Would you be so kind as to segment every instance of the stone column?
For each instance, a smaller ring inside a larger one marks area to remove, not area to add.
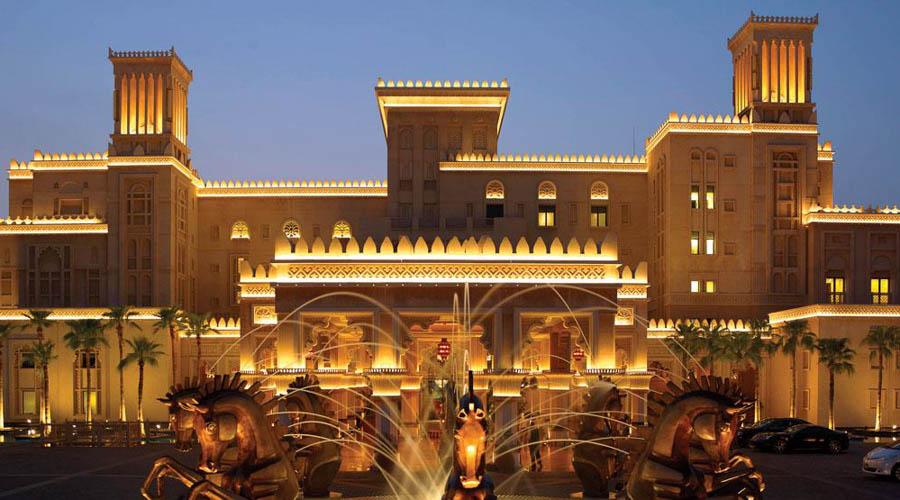
[[[614,331],[615,315],[615,311],[594,311],[591,316],[590,333],[588,337],[590,348],[590,362],[587,368],[615,368],[615,336]]]

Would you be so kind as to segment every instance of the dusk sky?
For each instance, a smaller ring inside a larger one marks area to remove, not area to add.
[[[0,39],[0,157],[28,160],[35,148],[50,151],[104,151],[112,125],[112,79],[107,46],[119,50],[158,50],[173,46],[195,75],[190,91],[190,145],[194,166],[205,179],[302,179],[385,178],[385,146],[373,93],[375,79],[510,79],[511,96],[500,142],[500,152],[621,153],[642,152],[644,141],[670,112],[720,114],[731,113],[731,64],[725,41],[746,19],[751,9],[763,15],[821,15],[813,46],[813,100],[817,103],[821,140],[832,140],[836,149],[835,198],[837,203],[899,203],[896,148],[900,140],[900,70],[896,64],[900,35],[894,24],[900,15],[900,2],[570,2],[163,2],[73,2],[4,1]],[[0,214],[7,214],[7,182],[2,182]]]

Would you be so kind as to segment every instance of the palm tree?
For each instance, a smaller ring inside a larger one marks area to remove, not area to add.
[[[779,350],[780,346],[775,338],[765,339],[766,335],[770,334],[771,330],[767,316],[762,318],[755,318],[748,321],[750,332],[753,336],[753,343],[760,345],[759,349],[761,356],[759,363],[755,366],[756,370],[754,384],[754,394],[755,398],[754,407],[754,422],[759,422],[762,418],[760,396],[760,374],[766,359]]]
[[[849,338],[826,338],[817,340],[816,349],[819,354],[819,362],[825,365],[829,372],[829,407],[828,424],[829,428],[834,429],[834,379],[836,374],[845,374],[852,375],[854,371],[853,359],[856,353],[853,349],[849,347]]]
[[[3,376],[4,368],[2,364],[4,349],[8,340],[19,328],[11,323],[0,323],[0,428],[5,427],[5,411],[3,397],[5,390]]]
[[[894,350],[900,348],[900,328],[893,326],[878,325],[870,327],[868,333],[861,343],[870,349],[870,363],[878,361],[877,396],[874,430],[879,432],[881,425],[883,376],[884,364],[885,358],[890,358]]]
[[[723,358],[740,365],[751,366],[754,370],[754,421],[758,422],[760,418],[759,391],[759,375],[765,355],[771,353],[777,346],[764,340],[762,331],[755,329],[751,326],[751,331],[732,331],[724,346],[722,354]]]
[[[709,375],[715,375],[715,364],[716,360],[725,355],[728,343],[728,338],[729,330],[721,325],[717,324],[714,326],[707,326],[700,329],[701,344],[705,353],[701,359],[701,363],[708,371]]]
[[[783,353],[791,358],[791,380],[790,403],[790,417],[795,419],[796,415],[797,368],[796,354],[798,350],[810,350],[814,348],[815,342],[815,334],[808,330],[808,323],[804,320],[795,320],[786,322],[782,327],[780,334],[780,348]]]
[[[102,315],[108,320],[105,327],[115,327],[117,337],[118,345],[119,363],[123,358],[123,331],[126,326],[131,326],[141,330],[140,326],[130,318],[138,314],[131,306],[126,305],[122,306],[114,306]],[[119,413],[119,420],[123,422],[127,420],[124,396],[124,380],[120,370],[119,377],[119,394],[120,398]]]
[[[30,326],[34,327],[38,340],[43,340],[43,329],[50,326],[52,322],[49,318],[51,311],[43,310],[30,310],[25,315]]]
[[[141,436],[145,435],[144,423],[143,404],[144,365],[157,366],[159,357],[166,354],[158,350],[161,346],[144,336],[140,336],[133,339],[125,339],[131,351],[128,355],[119,362],[118,368],[120,372],[127,366],[137,362],[139,374],[137,392],[137,402],[138,420],[140,424],[141,432]]]
[[[201,337],[212,332],[217,332],[209,325],[210,313],[202,314],[185,312],[180,316],[179,323],[182,329],[189,337],[193,335],[196,339],[196,344],[197,350],[196,354],[197,366],[197,374],[199,378],[203,379],[206,374],[202,373],[201,360]]]
[[[69,349],[75,351],[76,361],[76,367],[81,366],[78,357],[80,350],[85,356],[86,361],[84,365],[87,370],[86,377],[86,391],[87,399],[82,401],[85,405],[86,422],[91,422],[93,418],[93,407],[94,397],[92,391],[92,383],[91,370],[97,366],[96,360],[99,356],[99,347],[108,346],[108,342],[104,335],[104,325],[99,319],[84,319],[65,322],[70,330],[64,335],[63,339]],[[90,361],[93,353],[95,362]]]
[[[39,340],[32,344],[31,350],[25,356],[33,362],[36,368],[40,368],[42,372],[42,380],[41,409],[40,420],[44,427],[44,433],[49,432],[49,426],[51,422],[51,413],[49,401],[49,364],[58,357],[54,352],[54,342]]]
[[[171,363],[172,377],[171,382],[174,386],[177,376],[177,357],[175,352],[176,346],[176,330],[179,325],[180,310],[175,306],[159,309],[155,316],[159,319],[154,324],[154,331],[167,330],[170,338],[170,350],[172,358]]]
[[[691,323],[684,322],[676,325],[674,334],[666,339],[666,343],[670,349],[679,359],[681,363],[684,379],[688,378],[690,371],[690,365],[691,361],[696,361],[696,355],[702,350],[702,341],[699,328],[695,325]]]

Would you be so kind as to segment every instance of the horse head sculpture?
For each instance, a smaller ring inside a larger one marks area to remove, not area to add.
[[[573,467],[582,484],[584,497],[600,497],[608,495],[610,481],[621,472],[626,459],[617,449],[635,449],[634,441],[627,437],[621,394],[615,384],[601,377],[594,381],[585,395],[583,405],[579,413],[578,441],[573,450]]]
[[[485,452],[487,437],[488,420],[482,402],[474,392],[474,379],[473,372],[469,371],[468,392],[460,399],[457,413],[452,457],[453,465],[443,499],[448,500],[490,500],[496,498],[493,492],[493,482],[485,473]]]
[[[300,437],[291,442],[295,471],[302,480],[304,495],[310,497],[328,497],[330,485],[340,469],[341,461],[340,445],[334,440],[338,437],[335,427],[324,421],[325,413],[323,402],[324,396],[317,379],[314,375],[308,374],[297,378],[289,384],[287,393],[283,398],[285,410],[291,415],[291,433],[295,433]]]
[[[738,498],[755,498],[764,488],[764,482],[748,457],[731,453],[732,441],[745,413],[752,407],[752,402],[744,399],[737,385],[727,379],[705,376],[698,379],[693,377],[682,387],[670,382],[665,393],[651,395],[648,399],[648,417],[653,428],[645,449],[637,461],[627,486],[628,497],[636,499],[653,498],[681,498],[723,495]]]
[[[199,396],[199,383],[198,379],[193,378],[182,384],[172,385],[164,398],[157,399],[167,406],[170,426],[175,435],[175,449],[182,452],[190,451],[193,447],[193,437],[194,433],[193,422],[193,413],[182,405],[194,400]]]
[[[268,399],[260,390],[259,382],[247,387],[246,381],[240,380],[240,373],[233,376],[219,375],[201,385],[195,397],[179,401],[178,406],[189,413],[201,448],[201,461],[197,470],[191,469],[168,457],[163,457],[155,462],[153,469],[145,481],[142,491],[145,498],[158,498],[161,494],[160,479],[173,476],[191,489],[190,498],[231,498],[237,495],[251,499],[293,500],[300,495],[296,474],[266,416],[268,410],[277,405],[278,399]],[[233,445],[235,451],[233,461],[223,462],[223,455]],[[155,480],[157,484],[157,496],[152,495],[149,490]]]

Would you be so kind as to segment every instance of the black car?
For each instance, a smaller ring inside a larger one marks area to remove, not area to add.
[[[796,425],[810,423],[798,418],[767,418],[747,427],[739,429],[736,434],[734,441],[734,447],[745,447],[755,435],[765,432],[781,432]]]
[[[750,446],[757,449],[770,450],[780,453],[805,450],[820,451],[836,454],[846,450],[849,446],[849,437],[846,432],[832,430],[825,427],[809,424],[800,424],[792,427],[782,432],[763,432],[756,435],[750,440]]]

